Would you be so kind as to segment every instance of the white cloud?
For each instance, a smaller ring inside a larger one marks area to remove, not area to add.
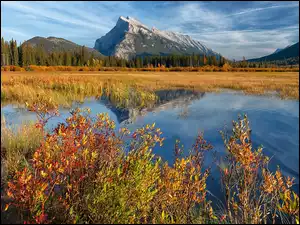
[[[283,48],[290,44],[292,44],[290,38],[300,27],[293,26],[288,28],[283,29],[265,30],[255,30],[237,31],[233,31],[213,32],[205,34],[190,34],[196,39],[201,40],[208,46],[214,46],[213,50],[222,53],[226,57],[231,59],[235,58],[237,60],[242,59],[243,55],[244,56],[249,59],[266,55],[273,53],[277,48]]]
[[[254,12],[264,10],[276,8],[283,8],[296,7],[298,6],[299,8],[299,4],[285,4],[281,5],[276,5],[268,7],[258,8],[253,8],[243,11],[242,11],[225,16],[228,17],[240,15]]]
[[[187,3],[182,6],[179,7],[178,18],[179,22],[184,23],[189,22],[206,24],[208,26],[219,29],[226,29],[231,27],[232,23],[231,19],[224,18],[224,16],[220,13],[214,12],[209,10],[202,5],[195,2],[191,3]]]
[[[32,7],[27,5],[26,3],[13,1],[6,1],[1,3],[2,6],[6,6],[11,8],[19,10],[19,11],[31,14],[37,17],[41,17],[51,19],[56,21],[61,22],[67,23],[83,27],[88,27],[93,29],[102,30],[103,30],[103,26],[100,26],[95,23],[85,22],[85,21],[81,19],[77,19],[72,16],[65,16],[64,14],[60,13],[57,11],[47,9],[47,7],[41,7],[38,3],[34,8]]]

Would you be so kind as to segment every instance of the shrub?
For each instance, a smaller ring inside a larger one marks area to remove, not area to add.
[[[222,66],[222,71],[227,72],[231,69],[232,69],[230,65],[226,63]]]
[[[36,150],[30,163],[27,167],[17,170],[14,177],[8,182],[7,195],[11,200],[6,209],[11,205],[15,205],[27,223],[239,223],[260,223],[275,222],[275,216],[283,213],[288,216],[291,222],[298,221],[299,205],[299,197],[290,190],[294,179],[283,177],[279,170],[274,174],[267,170],[268,159],[262,153],[262,149],[252,150],[249,124],[246,116],[233,123],[232,135],[229,139],[226,133],[222,133],[228,154],[225,160],[226,166],[219,165],[226,196],[226,208],[221,217],[216,216],[211,206],[211,202],[206,200],[206,181],[211,170],[203,168],[204,154],[213,147],[203,139],[203,134],[199,134],[188,156],[182,157],[183,150],[179,141],[176,141],[174,151],[175,158],[174,163],[170,166],[152,153],[152,149],[158,144],[162,145],[163,140],[160,129],[155,128],[155,124],[147,125],[131,134],[128,129],[122,128],[119,133],[114,132],[115,123],[108,118],[107,114],[98,114],[96,118],[91,118],[89,109],[83,110],[76,109],[71,112],[71,116],[63,123],[59,124],[52,133],[44,132],[44,127],[47,119],[57,114],[49,108],[51,101],[42,100],[32,105],[27,105],[29,109],[38,113],[40,119],[36,127],[43,130],[44,137]]]
[[[224,161],[228,165],[220,167],[222,178],[222,183],[225,189],[226,203],[227,211],[226,215],[231,223],[250,223],[254,224],[263,223],[276,222],[276,217],[282,212],[286,213],[290,215],[290,222],[294,222],[299,219],[298,215],[299,211],[299,199],[297,195],[290,190],[294,179],[283,177],[280,171],[276,171],[275,175],[268,170],[268,166],[269,158],[264,156],[260,147],[256,150],[252,150],[249,122],[246,115],[244,118],[239,117],[237,122],[233,121],[232,135],[228,138],[226,134],[222,132],[225,146],[229,153]],[[281,204],[283,196],[285,196],[283,204]]]

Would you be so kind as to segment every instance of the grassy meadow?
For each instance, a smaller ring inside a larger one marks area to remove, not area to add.
[[[228,224],[235,223],[299,223],[299,197],[291,188],[294,183],[294,178],[283,176],[280,170],[270,171],[267,165],[273,161],[264,155],[262,148],[252,148],[250,123],[246,115],[233,121],[231,133],[221,133],[224,141],[224,149],[227,153],[222,162],[215,165],[220,172],[220,188],[224,194],[224,206],[214,208],[211,201],[207,200],[208,190],[206,184],[211,168],[204,168],[203,161],[206,155],[213,147],[202,134],[198,135],[189,155],[183,156],[184,149],[179,140],[174,143],[174,149],[164,149],[162,132],[153,123],[131,132],[125,128],[115,131],[115,123],[105,114],[99,114],[95,117],[90,116],[90,109],[82,110],[76,108],[64,124],[59,124],[51,133],[44,128],[48,118],[59,115],[58,106],[69,106],[74,101],[83,101],[87,97],[106,95],[113,102],[121,107],[132,106],[142,108],[154,103],[156,99],[155,90],[186,88],[198,91],[213,92],[225,89],[239,90],[249,94],[264,94],[275,91],[281,98],[299,100],[299,72],[187,72],[127,71],[83,71],[13,72],[1,71],[1,106],[13,103],[23,105],[29,110],[37,114],[39,121],[35,124],[22,124],[14,133],[12,127],[5,125],[5,118],[1,118],[1,184],[1,222],[44,223],[183,223],[191,224],[196,223]],[[151,152],[156,145],[163,151],[172,151],[175,157],[174,162],[163,162],[159,156]]]
[[[124,72],[120,71],[114,72],[56,72],[1,72],[1,103],[12,102],[23,104],[26,101],[34,101],[37,95],[42,96],[51,96],[54,101],[62,105],[67,105],[76,100],[82,101],[85,97],[102,95],[105,91],[113,95],[121,101],[128,96],[127,90],[130,87],[138,93],[140,101],[146,98],[152,99],[151,95],[153,91],[163,89],[169,89],[184,88],[208,92],[219,91],[223,89],[228,89],[239,90],[249,94],[264,94],[270,92],[277,92],[281,98],[299,99],[299,72],[138,72]]]

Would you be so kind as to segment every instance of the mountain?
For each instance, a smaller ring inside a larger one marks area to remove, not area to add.
[[[279,60],[283,60],[294,57],[299,57],[299,42],[297,43],[292,45],[285,48],[280,51],[275,52],[269,55],[259,58],[250,59],[247,61],[252,62],[270,61]]]
[[[220,55],[207,47],[200,42],[193,39],[187,35],[180,34],[169,31],[161,31],[155,28],[150,29],[135,19],[128,17],[127,18],[120,16],[114,28],[105,35],[96,40],[94,48],[106,56],[115,56],[128,59],[138,55],[159,55],[182,54],[189,55],[195,53],[195,54],[216,55],[218,58]]]
[[[282,50],[284,49],[279,49],[279,48],[275,50],[272,54],[274,54],[281,51]]]
[[[43,37],[36,36],[25,42],[23,43],[28,43],[33,47],[39,45],[37,44],[42,44],[47,52],[50,52],[56,50],[64,50],[69,51],[74,50],[79,47],[81,47],[81,46],[68,40],[62,38],[52,37],[45,38]],[[86,47],[88,52],[95,54],[93,55],[98,57],[103,55],[94,49]]]

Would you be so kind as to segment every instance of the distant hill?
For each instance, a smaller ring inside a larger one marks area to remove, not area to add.
[[[256,58],[247,60],[247,61],[252,62],[272,61],[279,60],[284,60],[290,58],[294,58],[298,57],[299,59],[299,42],[283,49],[266,56],[260,58]]]
[[[79,47],[81,47],[82,46],[68,40],[62,38],[52,37],[45,38],[43,37],[36,36],[25,42],[22,44],[28,43],[32,46],[34,47],[40,44],[42,44],[47,52],[51,52],[57,50],[61,50],[70,51],[74,50]],[[96,50],[95,49],[86,47],[89,53],[93,53],[96,57],[104,56],[101,53]]]

